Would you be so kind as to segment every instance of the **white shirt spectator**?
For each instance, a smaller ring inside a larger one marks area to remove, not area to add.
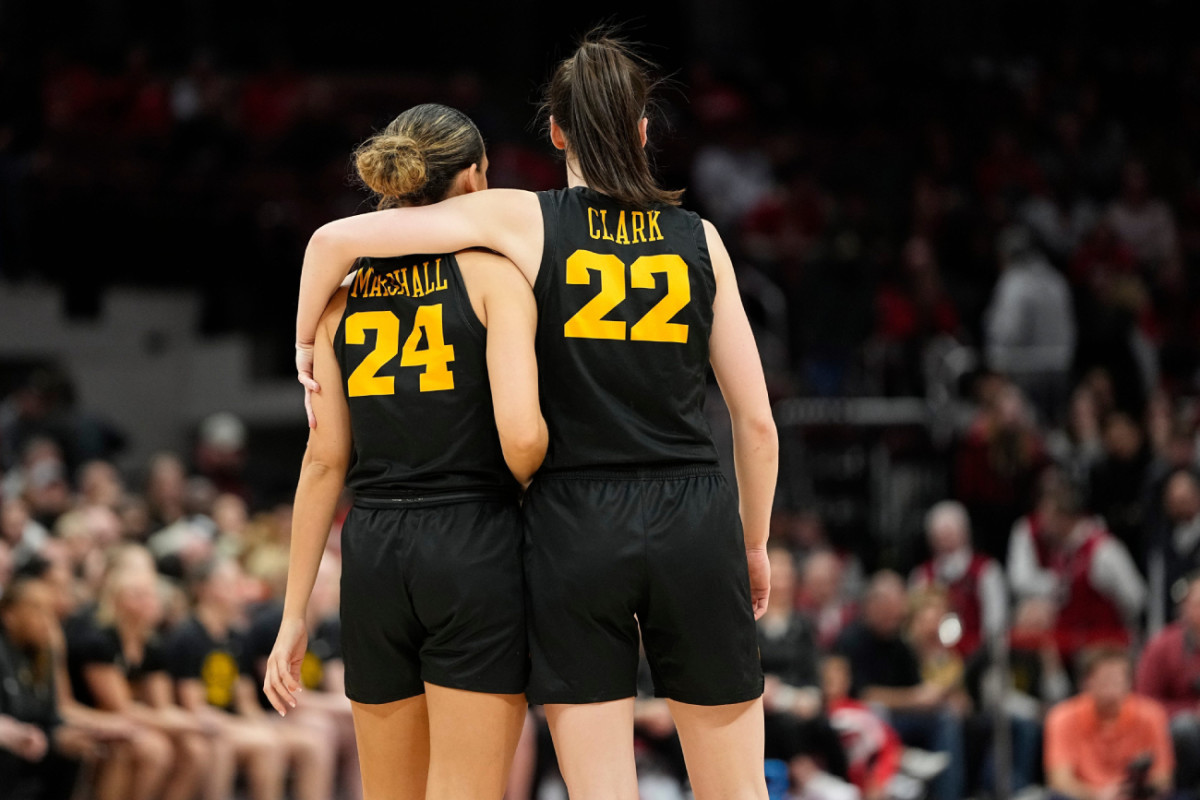
[[[1118,607],[1128,624],[1133,624],[1146,605],[1147,591],[1145,582],[1124,545],[1114,537],[1108,536],[1097,548],[1089,568],[1088,579],[1093,588],[1110,599]],[[1060,603],[1067,589],[1055,572],[1042,566],[1039,561],[1028,518],[1022,518],[1014,525],[1007,562],[1009,582],[1017,602],[1032,597],[1050,598]],[[1081,520],[1069,537],[1066,547],[1077,547],[1086,539],[1094,525],[1104,525],[1098,518]]]
[[[1030,372],[1064,372],[1070,369],[1076,346],[1075,316],[1069,285],[1063,276],[1041,255],[1031,251],[1025,251],[1008,261],[995,287],[990,304],[985,313],[985,341],[987,361],[991,368],[1007,374]]]

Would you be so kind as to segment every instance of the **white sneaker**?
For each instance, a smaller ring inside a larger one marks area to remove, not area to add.
[[[929,781],[947,769],[950,763],[950,755],[943,752],[935,752],[914,748],[907,748],[902,753],[900,767],[903,772],[922,781]]]

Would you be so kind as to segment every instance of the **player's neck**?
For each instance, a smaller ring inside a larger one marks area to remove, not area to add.
[[[583,178],[576,159],[573,155],[568,154],[566,158],[567,184],[568,188],[587,187],[587,183]]]

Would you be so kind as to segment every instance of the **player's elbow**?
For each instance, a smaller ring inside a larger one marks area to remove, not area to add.
[[[506,463],[516,479],[522,483],[527,482],[541,465],[546,455],[548,444],[548,433],[544,420],[539,414],[536,419],[520,424],[503,426],[500,432],[501,446]]]
[[[344,250],[347,243],[347,237],[343,235],[341,227],[335,224],[336,221],[322,225],[311,235],[306,252],[306,257],[336,257]]]
[[[349,460],[346,454],[333,448],[315,447],[310,445],[305,454],[302,469],[310,478],[315,480],[332,479],[343,480],[348,469]]]
[[[778,453],[778,436],[775,422],[769,408],[747,414],[739,415],[735,422],[736,435],[745,442],[754,450],[763,454]]]

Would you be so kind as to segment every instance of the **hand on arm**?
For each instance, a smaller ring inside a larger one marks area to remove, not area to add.
[[[713,327],[710,339],[710,358],[716,378],[730,412],[733,430],[735,467],[755,617],[760,618],[768,606],[770,571],[765,554],[778,470],[778,440],[760,357],[752,331],[741,301],[731,260],[714,228],[705,222],[710,256],[717,282]]]

